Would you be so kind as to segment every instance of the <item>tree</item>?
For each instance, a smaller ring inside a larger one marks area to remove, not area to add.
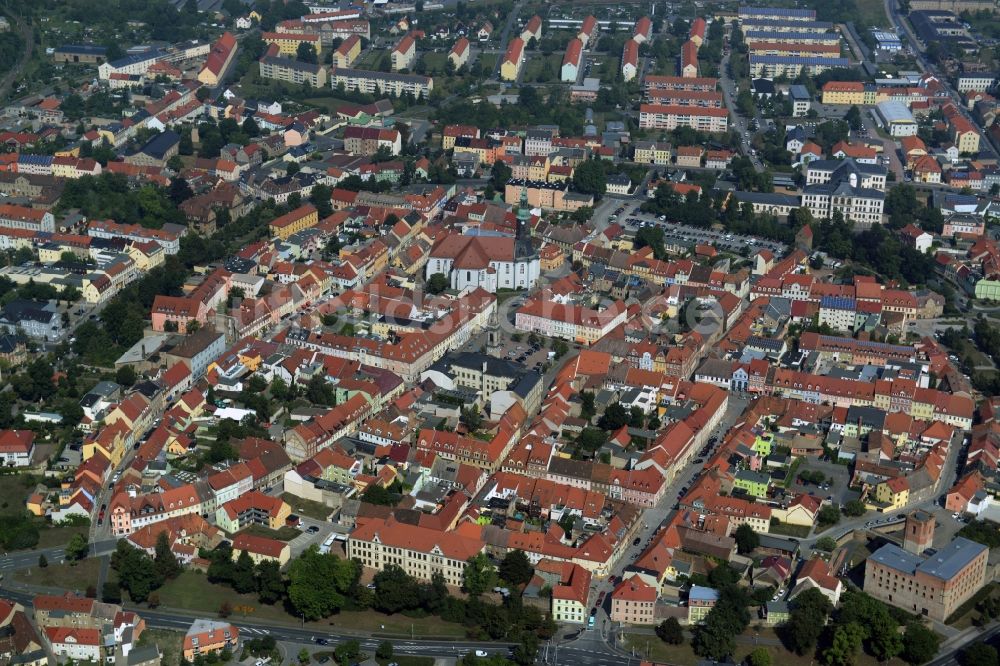
[[[313,64],[317,64],[318,59],[316,50],[314,49],[312,45],[306,42],[300,42],[297,47],[296,54],[296,60],[306,63]]]
[[[115,381],[119,384],[127,388],[133,386],[135,383],[137,378],[135,369],[129,365],[124,365],[116,371]]]
[[[334,651],[334,657],[340,666],[348,666],[354,659],[360,655],[360,643],[356,640],[349,640],[337,646]]]
[[[256,566],[256,582],[259,602],[267,604],[273,604],[282,599],[285,593],[285,585],[280,570],[279,562],[272,560],[262,560]]]
[[[738,552],[741,554],[746,554],[755,550],[760,544],[760,540],[758,535],[749,524],[743,523],[737,529],[734,536],[736,541]]]
[[[531,581],[534,574],[534,570],[526,554],[520,548],[507,552],[499,567],[500,578],[513,586],[518,586],[526,584]]]
[[[435,295],[441,293],[449,288],[450,284],[446,275],[442,273],[433,273],[427,281],[426,286],[428,292]]]
[[[616,431],[627,424],[629,420],[629,416],[624,407],[621,403],[614,403],[609,405],[598,421],[598,426],[602,429],[609,431]]]
[[[940,646],[940,636],[919,622],[911,622],[906,629],[903,640],[904,646],[901,656],[908,662],[915,665],[929,662],[937,653]]]
[[[471,596],[479,596],[492,588],[496,582],[496,573],[492,564],[484,553],[480,553],[468,559],[463,574],[463,580],[462,589]]]
[[[162,580],[157,575],[153,559],[144,551],[134,547],[124,540],[120,540],[111,558],[111,565],[118,573],[120,586],[128,592],[132,602],[139,603],[146,601],[151,593],[162,584]]]
[[[593,417],[596,412],[595,405],[595,394],[590,391],[584,391],[579,394],[581,401],[581,416],[588,421]]]
[[[255,571],[253,561],[248,552],[245,550],[240,553],[235,563],[232,574],[231,584],[234,590],[241,594],[252,592],[256,590],[256,581],[254,575]]]
[[[825,536],[817,540],[815,547],[818,550],[829,552],[833,551],[837,547],[836,540],[829,536]]]
[[[765,647],[756,647],[746,658],[747,666],[771,666],[771,656]]]
[[[38,560],[38,566],[41,568],[47,568],[48,564],[48,560],[44,554],[40,554]]]
[[[781,629],[781,637],[786,647],[800,655],[804,655],[815,647],[832,607],[831,601],[817,589],[812,588],[797,596],[793,603],[789,620]]]
[[[460,422],[466,425],[470,432],[478,430],[482,423],[482,417],[480,413],[478,405],[474,404],[468,408],[462,408],[459,417]]]
[[[864,637],[864,628],[852,622],[847,624],[837,626],[834,632],[830,646],[822,652],[822,661],[829,666],[846,666],[852,663]]]
[[[663,641],[668,644],[675,645],[681,645],[684,641],[683,629],[676,618],[671,617],[658,624],[655,630],[656,635]]]
[[[395,613],[417,608],[420,604],[420,592],[419,585],[416,580],[397,565],[389,565],[375,575],[373,581],[376,587],[375,593],[374,608],[386,613]]]
[[[575,189],[582,193],[594,195],[596,197],[602,196],[606,190],[606,180],[605,167],[602,160],[594,159],[590,159],[581,163],[575,168],[573,176],[573,184]]]
[[[104,603],[108,603],[119,604],[121,601],[121,596],[120,589],[117,583],[112,581],[107,581],[102,585],[101,598]]]
[[[89,544],[87,538],[83,535],[78,533],[73,535],[64,548],[64,553],[67,560],[73,561],[82,560],[87,556],[89,549]]]
[[[835,507],[826,504],[818,513],[817,520],[821,527],[836,525],[840,519],[840,511]]]
[[[291,563],[288,570],[288,597],[290,605],[296,614],[308,620],[316,620],[330,615],[346,606],[347,602],[346,594],[351,590],[360,576],[360,568],[356,561],[344,560],[332,554],[320,554],[317,545],[312,545]]]
[[[158,534],[155,546],[155,553],[154,562],[156,571],[161,580],[170,580],[176,578],[181,572],[181,566],[171,549],[170,543],[168,537],[167,532],[163,531]]]
[[[863,515],[866,511],[864,503],[857,499],[849,501],[843,505],[842,510],[845,515],[851,517],[858,517]]]
[[[392,658],[394,653],[392,643],[388,641],[382,641],[376,649],[376,657],[380,659],[388,660]]]
[[[299,663],[304,665],[309,663],[311,659],[311,656],[307,648],[303,647],[298,654],[298,659]]]
[[[981,642],[976,642],[962,650],[958,656],[958,660],[961,666],[996,666],[998,662],[998,651],[993,647]]]

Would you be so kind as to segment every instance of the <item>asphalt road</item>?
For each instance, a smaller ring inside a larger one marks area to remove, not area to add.
[[[4,573],[36,567],[40,556],[44,555],[49,562],[53,563],[63,559],[64,551],[62,547],[55,547],[51,548],[22,552],[4,553],[0,559],[0,573]],[[117,539],[109,539],[90,544],[89,556],[101,556],[115,551]]]

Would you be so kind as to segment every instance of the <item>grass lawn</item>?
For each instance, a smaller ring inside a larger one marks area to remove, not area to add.
[[[140,647],[156,645],[162,654],[162,665],[167,666],[179,666],[181,659],[184,634],[178,631],[155,629],[146,629],[140,636],[138,643]]]
[[[240,595],[227,586],[210,583],[203,574],[187,571],[158,589],[162,607],[182,609],[215,616],[222,604],[227,601],[234,610],[230,620],[238,624],[243,617],[298,626],[302,621],[288,614],[281,605],[268,606],[259,602],[254,594]],[[462,626],[445,622],[436,617],[411,618],[400,615],[387,616],[374,611],[348,612],[320,621],[305,624],[318,629],[333,626],[372,631],[378,636],[414,636],[420,638],[440,637],[445,638],[464,637],[465,631]]]
[[[445,52],[427,52],[419,55],[424,64],[428,75],[444,73],[448,54]]]
[[[27,474],[5,474],[0,477],[0,515],[22,515],[25,511],[25,501],[40,478]]]
[[[238,533],[240,534],[248,534],[283,541],[291,541],[302,533],[294,527],[284,526],[275,531],[260,525],[251,525]]]
[[[321,503],[297,497],[288,493],[284,493],[281,498],[290,505],[293,513],[325,522],[334,510]]]
[[[492,53],[483,53],[479,55],[478,60],[486,70],[491,73],[496,64],[498,54]],[[466,63],[466,67],[468,67],[470,63]]]
[[[435,662],[435,658],[428,657],[405,655],[395,655],[390,659],[375,659],[382,666],[387,666],[387,664],[394,662],[401,666],[433,666]]]
[[[858,13],[853,22],[858,32],[866,31],[869,27],[873,26],[881,28],[889,27],[889,22],[885,12],[884,3],[880,0],[859,0],[855,3],[858,10]]]
[[[524,66],[523,73],[521,79],[524,82],[546,82],[559,81],[562,59],[563,55],[554,53],[548,56],[540,55],[536,55],[528,59]]]
[[[677,646],[666,644],[654,635],[646,634],[625,634],[624,649],[634,649],[637,656],[641,655],[652,661],[680,666],[696,665],[702,659],[695,655],[688,642]],[[771,656],[771,663],[783,666],[809,666],[817,661],[813,655],[798,655],[779,645],[763,645]],[[755,630],[751,628],[742,635],[752,639],[746,643],[737,643],[736,650],[733,656],[735,663],[744,663],[746,658],[757,646],[751,643],[755,633],[762,639],[775,639],[774,630],[767,629]],[[860,653],[854,659],[855,666],[874,666],[879,663],[868,654]],[[901,666],[904,662],[898,658],[888,661],[889,666]]]
[[[804,526],[781,523],[770,525],[770,533],[778,535],[789,536],[797,538],[803,538],[808,537],[810,530],[809,526]]]
[[[39,539],[39,544],[33,549],[43,549],[65,545],[75,534],[82,534],[87,537],[89,533],[89,527],[83,526],[66,526],[64,527],[48,527],[40,528]]]
[[[375,69],[383,56],[388,55],[388,51],[379,49],[369,49],[363,53],[353,65],[352,67],[356,69]]]
[[[100,560],[95,558],[88,558],[73,564],[59,564],[51,561],[48,566],[43,568],[36,566],[26,570],[19,571],[14,574],[16,580],[34,585],[63,588],[77,591],[82,594],[88,586],[96,586],[100,567]]]

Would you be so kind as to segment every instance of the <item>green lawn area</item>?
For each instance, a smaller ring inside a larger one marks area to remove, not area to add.
[[[29,474],[5,474],[0,477],[0,515],[19,515],[25,512],[25,501],[39,479]]]
[[[39,542],[35,549],[42,549],[61,546],[67,543],[75,534],[79,533],[88,536],[90,527],[80,526],[53,527],[47,526],[40,529],[39,538]]]
[[[445,52],[427,52],[419,55],[426,68],[426,73],[429,75],[444,73],[448,54]]]
[[[641,656],[656,662],[680,666],[696,665],[702,659],[694,654],[688,642],[678,646],[666,644],[654,635],[648,634],[626,634],[623,649],[635,649],[636,656]],[[817,661],[813,655],[798,655],[779,645],[763,645],[770,654],[772,664],[783,666],[809,666]],[[773,640],[777,637],[772,629],[749,629],[742,635],[751,639],[744,643],[738,643],[733,658],[736,664],[744,663],[747,655],[755,649],[752,640],[755,633],[763,640]],[[855,666],[874,666],[880,662],[865,653],[859,653],[854,660]],[[893,659],[887,662],[888,666],[902,666],[905,662],[899,659]]]
[[[240,534],[248,534],[283,541],[290,541],[301,535],[300,531],[294,527],[284,526],[275,531],[261,525],[251,525],[237,533]]]
[[[484,53],[479,55],[478,60],[486,70],[491,73],[496,64],[498,54],[492,53]],[[469,63],[465,66],[468,67]]]
[[[889,27],[889,23],[882,0],[857,0],[856,5],[858,13],[854,20],[854,24],[858,32],[863,32],[873,26],[882,28]]]
[[[282,499],[289,504],[293,513],[318,520],[325,521],[329,517],[333,510],[322,503],[297,497],[288,493],[282,493]]]
[[[186,570],[176,579],[167,583],[157,591],[163,607],[187,610],[214,616],[224,602],[228,602],[233,609],[231,620],[236,623],[243,617],[298,626],[302,622],[286,612],[281,604],[270,606],[261,604],[253,594],[240,595],[227,586],[210,583],[204,575]],[[454,638],[465,636],[465,629],[460,625],[445,622],[436,617],[411,618],[400,615],[388,616],[372,611],[342,613],[322,621],[305,624],[318,629],[334,626],[375,632],[377,636],[404,636]]]
[[[778,535],[789,536],[797,538],[804,538],[809,536],[810,528],[806,526],[793,525],[784,523],[778,523],[770,525],[770,533]]]
[[[554,53],[548,56],[540,55],[534,55],[530,57],[524,65],[521,81],[526,82],[548,82],[559,81],[562,59],[563,55]]]
[[[146,629],[140,636],[138,643],[140,647],[156,645],[162,654],[162,665],[167,666],[179,666],[182,655],[182,647],[184,635],[182,632],[157,629]]]
[[[76,591],[82,594],[86,591],[87,587],[92,585],[96,587],[100,566],[100,560],[95,558],[88,558],[72,564],[59,564],[51,561],[47,567],[43,568],[36,566],[29,569],[16,572],[14,576],[16,580],[34,585],[63,588]]]

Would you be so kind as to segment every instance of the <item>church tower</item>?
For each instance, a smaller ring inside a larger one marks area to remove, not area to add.
[[[497,357],[501,356],[503,352],[502,344],[500,334],[500,328],[497,311],[496,307],[491,314],[486,327],[487,333],[487,341],[486,350],[487,354]]]

